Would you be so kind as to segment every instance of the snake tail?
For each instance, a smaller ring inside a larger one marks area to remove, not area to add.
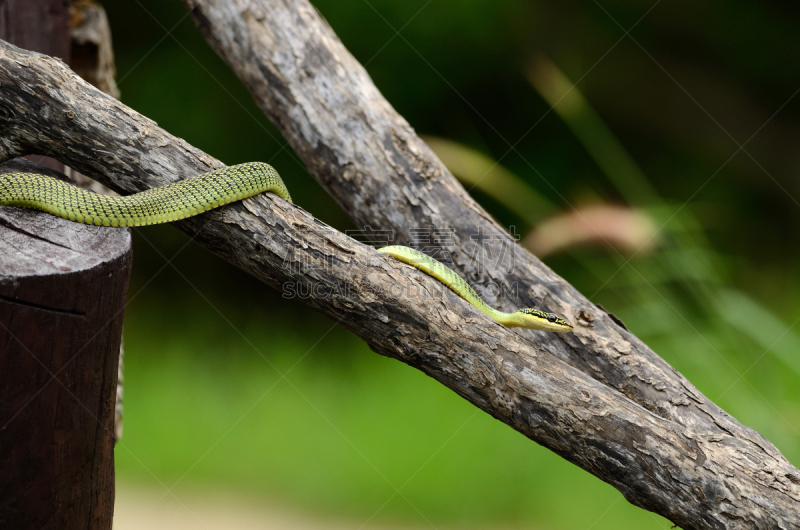
[[[193,216],[220,206],[265,192],[271,192],[291,202],[290,194],[277,172],[269,164],[254,162],[227,167],[160,187],[121,197],[100,195],[53,178],[33,173],[12,173],[0,174],[0,206],[16,206],[40,210],[69,220],[88,224],[108,226],[140,226],[170,222]]]

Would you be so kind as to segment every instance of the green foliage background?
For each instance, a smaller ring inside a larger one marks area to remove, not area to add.
[[[660,227],[658,251],[629,257],[601,245],[577,249],[548,259],[548,264],[589,297],[619,315],[634,332],[720,406],[773,441],[792,462],[800,464],[800,340],[799,335],[800,137],[800,8],[796,2],[747,0],[695,2],[510,0],[318,0],[313,2],[392,104],[418,132],[456,140],[498,161],[561,211],[591,199],[644,208]],[[116,451],[119,479],[147,484],[224,488],[279,500],[297,508],[373,525],[393,521],[439,527],[669,528],[671,523],[628,504],[617,491],[541,448],[407,366],[372,354],[361,342],[295,300],[288,300],[193,244],[169,226],[134,230],[134,270],[126,315],[125,434]],[[230,71],[207,46],[179,1],[105,2],[112,27],[122,101],[225,163],[266,160],[279,169],[298,204],[341,231],[354,226],[316,183]],[[539,52],[549,57],[577,87],[642,171],[639,175],[601,171],[581,128],[564,122],[525,78],[528,65]],[[500,221],[524,233],[532,227],[495,200],[476,191],[476,197]]]

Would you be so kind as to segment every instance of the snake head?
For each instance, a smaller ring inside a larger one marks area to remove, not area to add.
[[[564,333],[572,331],[573,327],[567,320],[553,313],[549,313],[531,308],[525,308],[517,311],[511,314],[513,323],[511,327],[522,327],[539,330]]]

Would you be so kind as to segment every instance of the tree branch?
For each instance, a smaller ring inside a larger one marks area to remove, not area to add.
[[[522,247],[497,222],[474,201],[404,119],[398,115],[373,84],[363,67],[353,58],[308,0],[183,0],[202,32],[214,49],[240,77],[262,110],[276,125],[308,167],[358,225],[393,231],[396,244],[410,244],[413,228],[447,229],[448,239],[443,245],[457,269],[492,306],[512,311],[527,305],[542,306],[566,316],[576,327],[575,334],[561,335],[523,331],[527,338],[592,377],[616,389],[658,415],[695,430],[758,437],[754,431],[736,422],[637,338]],[[504,256],[502,262],[478,259],[483,256]],[[774,451],[774,447],[762,438],[759,442]]]
[[[525,251],[468,195],[403,118],[396,113],[375,87],[365,70],[344,47],[329,26],[307,0],[255,1],[183,0],[209,43],[241,78],[262,110],[270,117],[317,178],[359,225],[394,231],[396,243],[410,242],[413,228],[445,228],[452,236],[445,250],[453,259],[453,266],[476,287],[517,287],[481,291],[493,305],[509,310],[528,304],[548,307],[578,324],[574,334],[562,335],[520,332],[549,352],[660,416],[706,436],[732,435],[766,462],[786,462],[777,449],[752,429],[742,425],[708,399],[659,356],[532,255]],[[505,267],[473,257],[480,255],[512,256]]]
[[[374,351],[402,361],[430,375],[493,416],[618,488],[632,503],[664,515],[685,528],[784,527],[799,525],[800,475],[766,440],[727,417],[732,430],[693,429],[659,416],[551,354],[549,336],[533,335],[541,345],[488,319],[435,280],[337,232],[298,207],[267,194],[175,224],[202,245],[275,288],[312,293],[303,301],[362,337]],[[0,43],[0,128],[0,161],[26,153],[48,154],[124,193],[161,185],[222,166],[218,161],[159,128],[149,120],[83,82],[58,60],[17,49]],[[547,272],[549,292],[574,292],[564,281]],[[588,325],[579,335],[596,345],[609,340],[608,336],[593,339]],[[361,101],[364,115],[376,112],[369,101]],[[563,303],[570,317],[583,306]],[[367,145],[371,138],[355,136],[353,141]],[[582,348],[578,339],[570,339],[569,348]],[[321,157],[331,149],[319,142]],[[569,294],[560,293],[558,300],[569,300]],[[600,331],[618,328],[603,324]],[[412,175],[404,164],[401,173]],[[433,180],[446,179],[441,172]]]

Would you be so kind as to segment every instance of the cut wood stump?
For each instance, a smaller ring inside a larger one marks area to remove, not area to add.
[[[0,470],[0,528],[111,529],[114,499],[114,405],[123,316],[131,265],[131,238],[129,230],[76,224],[41,212],[0,206]],[[19,159],[0,165],[0,172],[33,171],[52,175],[56,172]]]

